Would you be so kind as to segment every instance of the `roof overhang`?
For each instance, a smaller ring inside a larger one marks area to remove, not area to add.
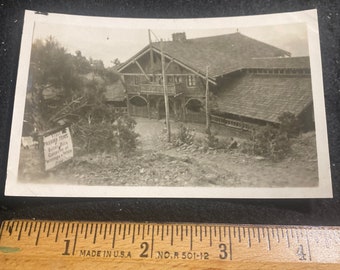
[[[179,65],[195,74],[196,75],[204,79],[206,79],[206,75],[202,71],[198,70],[191,66],[171,56],[166,53],[164,53],[164,57],[169,60],[174,62]],[[118,72],[124,74],[123,70],[128,66],[135,63],[137,59],[150,52],[151,47],[147,46],[138,53],[132,57],[123,64],[118,68]],[[217,84],[215,78],[216,77],[210,77],[209,75],[208,81],[213,84],[215,85]],[[158,49],[152,46],[152,50],[160,55],[161,55],[161,51]]]

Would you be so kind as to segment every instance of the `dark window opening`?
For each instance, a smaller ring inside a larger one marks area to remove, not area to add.
[[[190,100],[187,104],[186,107],[189,111],[194,112],[199,112],[203,111],[203,107],[201,102],[199,100],[193,99],[194,100]]]
[[[146,101],[142,98],[136,96],[136,97],[131,98],[130,101],[131,104],[137,106],[141,107],[143,106],[147,106],[147,105]]]

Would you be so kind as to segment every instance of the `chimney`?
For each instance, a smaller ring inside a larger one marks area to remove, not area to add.
[[[172,39],[173,41],[182,42],[186,41],[186,36],[185,32],[181,32],[179,33],[173,33],[172,35]]]

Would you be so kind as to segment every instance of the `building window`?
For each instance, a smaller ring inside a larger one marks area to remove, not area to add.
[[[196,85],[196,77],[193,75],[188,75],[187,79],[187,83],[189,87],[197,86]]]
[[[181,83],[182,81],[182,77],[180,76],[175,76],[175,82],[177,83]]]
[[[156,75],[156,80],[158,83],[159,84],[163,84],[163,76],[159,75],[157,77]]]
[[[172,83],[174,82],[174,77],[172,76],[167,76],[167,83],[171,84]]]
[[[135,85],[139,85],[140,81],[140,80],[139,76],[134,76],[134,81]]]

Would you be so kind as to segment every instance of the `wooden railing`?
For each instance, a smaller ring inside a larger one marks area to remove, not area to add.
[[[127,92],[130,93],[140,93],[140,86],[138,85],[128,84],[127,87]]]
[[[223,125],[234,128],[244,130],[251,130],[251,125],[247,123],[240,121],[230,119],[214,115],[211,115],[211,122],[218,124]]]
[[[205,90],[203,89],[196,88],[190,89],[192,88],[187,88],[185,91],[186,96],[195,97],[204,97],[205,95]]]
[[[163,85],[159,84],[142,84],[138,85],[127,85],[127,92],[130,93],[149,94],[154,94],[158,95],[164,93]],[[183,92],[183,87],[181,83],[176,83],[178,84],[167,84],[166,88],[167,90],[168,95],[174,95],[179,94]]]

